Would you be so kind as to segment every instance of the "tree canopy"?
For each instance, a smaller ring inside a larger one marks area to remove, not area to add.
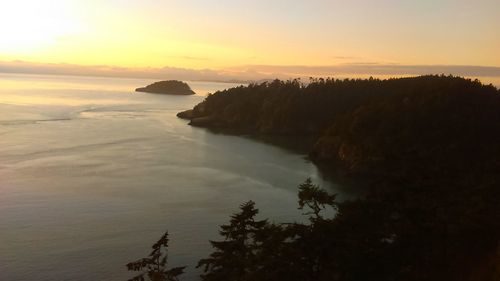
[[[221,241],[210,241],[214,250],[209,257],[200,260],[198,267],[202,268],[201,280],[270,281],[280,280],[293,281],[328,281],[333,280],[346,281],[381,280],[438,281],[447,280],[470,281],[496,281],[500,276],[499,250],[500,220],[498,209],[498,197],[488,197],[498,195],[498,185],[492,193],[464,196],[460,193],[441,194],[427,193],[408,188],[400,189],[404,192],[372,193],[368,197],[350,201],[338,202],[335,197],[308,180],[299,186],[298,204],[308,218],[305,223],[289,222],[274,223],[264,219],[257,219],[258,210],[252,201],[241,204],[239,212],[230,216],[230,222],[220,227]],[[148,277],[159,272],[165,278],[172,278],[171,272],[182,273],[183,269],[156,270],[165,265],[156,263],[158,253],[152,253],[154,258],[129,264],[129,269],[142,269],[144,264],[152,264]],[[336,213],[324,213],[327,208],[334,209]]]
[[[258,212],[253,201],[242,205],[239,213],[232,216],[229,224],[221,226],[222,241],[211,241],[214,251],[210,257],[199,262],[206,280],[245,280],[318,280],[360,281],[365,280],[425,280],[500,281],[500,91],[491,85],[483,85],[479,81],[450,76],[428,76],[384,80],[372,79],[312,79],[307,85],[298,80],[269,82],[238,87],[212,94],[186,114],[180,116],[190,118],[192,124],[229,132],[294,136],[303,135],[316,137],[316,141],[310,152],[311,159],[352,176],[368,180],[367,196],[354,200],[338,202],[335,195],[330,194],[308,180],[299,186],[298,205],[309,219],[307,223],[273,223],[255,218]]]

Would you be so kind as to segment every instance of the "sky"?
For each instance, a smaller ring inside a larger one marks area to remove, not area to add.
[[[7,1],[0,2],[0,72],[65,72],[87,74],[129,76],[156,76],[179,73],[224,79],[254,79],[289,76],[404,75],[423,74],[432,70],[467,76],[500,78],[500,1],[496,0],[287,0],[177,0],[23,0]]]

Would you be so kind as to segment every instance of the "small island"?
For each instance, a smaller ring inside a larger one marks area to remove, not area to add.
[[[192,95],[196,94],[189,86],[187,83],[181,81],[173,80],[164,81],[156,82],[145,87],[138,88],[134,91],[138,92],[142,92],[159,94],[180,95]]]

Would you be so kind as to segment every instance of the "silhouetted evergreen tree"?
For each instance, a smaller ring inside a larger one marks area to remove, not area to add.
[[[255,217],[259,211],[255,207],[255,203],[250,201],[240,206],[241,212],[231,216],[230,225],[221,225],[220,235],[224,237],[225,241],[209,241],[216,250],[210,257],[199,262],[198,267],[202,267],[205,273],[201,276],[203,280],[233,280],[237,281],[248,280],[255,280],[252,276],[256,271],[256,265],[257,263],[255,237],[257,232],[267,224],[267,220],[256,220]]]
[[[153,281],[179,281],[178,276],[184,273],[185,267],[177,267],[169,269],[167,267],[167,251],[169,239],[168,238],[168,232],[166,232],[152,247],[152,252],[145,258],[126,264],[128,270],[141,272],[140,274],[129,280],[132,281],[144,281],[146,277]]]
[[[231,216],[230,223],[222,226],[220,231],[223,241],[210,241],[215,250],[209,257],[200,261],[198,266],[203,268],[202,280],[317,281],[362,281],[381,280],[436,281],[447,280],[470,281],[498,281],[500,276],[500,239],[499,187],[498,178],[489,184],[470,190],[456,187],[456,192],[450,192],[448,186],[441,188],[437,185],[408,184],[403,181],[404,188],[394,188],[398,183],[392,181],[380,182],[369,196],[352,201],[336,202],[335,196],[321,189],[309,179],[299,186],[299,209],[309,209],[304,213],[310,219],[305,223],[287,223],[277,224],[255,218],[258,213],[254,203],[250,201],[240,206],[240,212]],[[146,276],[152,280],[176,280],[185,267],[166,269],[166,254],[161,251],[169,245],[166,233],[153,247],[153,252],[146,258],[127,265],[129,270],[142,271],[141,275],[130,280],[143,280]]]
[[[499,197],[484,198],[458,194],[437,196],[433,193],[422,193],[422,187],[404,189],[397,193],[393,188],[388,192],[378,190],[366,198],[338,203],[333,196],[308,180],[299,186],[299,209],[308,208],[309,223],[293,223],[275,224],[253,219],[257,212],[252,201],[241,206],[242,212],[232,216],[230,225],[222,226],[221,234],[227,239],[221,242],[211,242],[216,251],[207,259],[200,261],[200,266],[204,266],[203,280],[256,280],[321,281],[334,280],[347,281],[380,280],[423,280],[436,281],[440,280],[495,281],[500,277],[497,262],[500,257],[498,247],[500,232],[498,212],[498,205],[492,205]],[[498,196],[498,187],[491,187],[485,194]],[[335,211],[328,216],[322,212],[328,207]]]
[[[305,182],[299,185],[299,190],[298,194],[299,202],[299,209],[304,209],[305,205],[312,210],[304,214],[311,215],[315,215],[310,218],[312,222],[321,219],[323,219],[320,213],[323,210],[328,206],[336,210],[337,208],[335,200],[336,195],[329,195],[326,191],[322,190],[319,186],[312,184],[312,181],[309,177]]]

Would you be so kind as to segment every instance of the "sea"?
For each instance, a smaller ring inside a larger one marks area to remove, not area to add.
[[[58,280],[126,280],[136,275],[125,268],[126,263],[148,256],[152,244],[168,230],[170,239],[168,253],[170,266],[188,266],[181,280],[200,280],[196,263],[213,252],[209,240],[222,240],[218,232],[220,225],[227,223],[242,203],[253,200],[260,212],[258,218],[268,218],[276,223],[302,221],[306,218],[297,207],[297,186],[309,177],[321,187],[345,197],[349,196],[341,184],[325,179],[315,165],[309,161],[304,153],[263,142],[247,136],[225,135],[189,126],[187,121],[177,118],[176,114],[203,101],[207,94],[240,85],[238,84],[186,81],[197,94],[192,96],[179,96],[137,93],[133,89],[155,82],[150,79],[137,79],[14,74],[0,74],[0,280],[22,281],[27,280],[47,281]]]

